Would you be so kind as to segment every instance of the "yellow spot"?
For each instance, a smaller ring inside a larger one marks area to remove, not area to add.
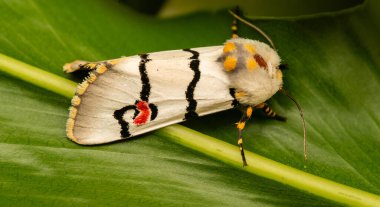
[[[226,43],[223,49],[223,53],[228,53],[234,51],[236,48],[235,44],[231,42],[227,42],[229,43]]]
[[[66,127],[67,131],[72,131],[72,130],[74,126],[74,121],[75,123],[74,119],[70,118],[67,120]]]
[[[85,68],[94,69],[96,68],[97,63],[89,63],[85,65]]]
[[[237,128],[240,130],[243,130],[245,126],[245,122],[238,122],[237,124]]]
[[[69,118],[67,121],[66,126],[66,134],[69,139],[70,137],[70,139],[75,141],[77,139],[74,136],[73,132],[74,124],[74,119]]]
[[[231,28],[231,30],[236,31],[237,30],[237,26],[235,25],[234,24]]]
[[[264,110],[266,111],[264,112],[269,113],[270,109],[269,107]]]
[[[235,69],[237,62],[237,58],[232,56],[227,56],[226,60],[224,62],[224,66],[225,70],[229,72],[229,71],[233,71]]]
[[[102,65],[100,66],[96,69],[96,71],[97,73],[102,74],[105,72],[106,72],[107,68],[106,66]]]
[[[69,117],[72,119],[75,119],[78,111],[77,108],[73,107],[70,107]]]
[[[235,97],[238,99],[242,98],[242,97],[247,95],[247,93],[242,91],[237,91],[239,92],[235,92]]]
[[[72,63],[66,63],[63,67],[63,71],[66,73],[70,73],[74,71],[74,69],[72,67]]]
[[[246,62],[246,66],[248,70],[253,71],[256,69],[257,69],[258,64],[257,63],[253,58],[248,58]]]
[[[90,73],[90,74],[87,78],[87,82],[89,83],[93,83],[96,79],[97,77],[94,73]]]
[[[80,84],[77,88],[76,94],[77,93],[79,95],[85,94],[84,93],[87,89],[89,85],[90,84],[86,81],[84,81],[84,82]]]
[[[233,34],[232,37],[233,38],[237,38],[239,36],[237,34]]]
[[[256,53],[255,52],[255,49],[253,45],[251,44],[244,44],[244,47],[246,51],[252,54]]]
[[[281,81],[283,77],[283,75],[281,71],[282,70],[277,70],[277,71],[276,75],[278,80]]]
[[[238,141],[238,145],[241,145],[243,143],[243,139],[241,138],[239,138]]]
[[[246,113],[247,117],[251,117],[252,116],[253,108],[252,107],[248,107],[246,111]]]
[[[80,105],[81,101],[81,100],[78,96],[74,96],[71,102],[73,106],[77,106]]]
[[[123,58],[118,58],[120,59],[116,59],[108,61],[108,63],[112,64],[110,65],[115,65],[119,63]]]

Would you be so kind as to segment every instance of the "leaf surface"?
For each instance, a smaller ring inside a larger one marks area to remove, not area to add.
[[[90,147],[79,146],[65,138],[65,126],[70,100],[0,73],[0,199],[5,206],[33,206],[37,205],[56,206],[76,205],[157,206],[333,206],[337,204],[264,178],[254,176],[152,134],[145,135],[129,141]],[[309,134],[309,159],[307,171],[316,175],[376,194],[380,194],[379,168],[380,122],[378,107],[380,102],[379,60],[380,50],[377,34],[379,22],[367,12],[372,9],[367,5],[358,8],[326,15],[305,18],[255,21],[274,41],[284,61],[291,67],[285,74],[285,86],[301,104],[304,110]],[[64,77],[79,81],[80,78],[62,74],[62,64],[76,59],[101,60],[153,51],[216,45],[220,45],[228,37],[231,18],[226,12],[197,14],[168,20],[160,20],[139,14],[116,1],[4,1],[0,2],[0,46],[0,52],[7,55]],[[258,112],[244,132],[246,148],[259,154],[290,166],[302,169],[302,131],[297,111],[288,99],[278,93],[270,103],[276,111],[288,117],[288,122],[283,123],[265,119]],[[234,124],[240,117],[239,111],[228,111],[186,122],[186,126],[234,144],[236,143],[236,130]],[[242,26],[242,35],[254,39],[262,39],[256,33]]]

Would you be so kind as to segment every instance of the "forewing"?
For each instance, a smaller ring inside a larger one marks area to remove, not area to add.
[[[86,91],[80,97],[80,103],[75,108],[75,117],[69,119],[68,129],[68,136],[80,144],[97,144],[110,142],[138,135],[169,125],[183,121],[189,118],[216,112],[232,108],[233,97],[230,92],[228,79],[217,59],[222,51],[222,46],[210,47],[161,52],[123,58],[109,68],[87,87]]]

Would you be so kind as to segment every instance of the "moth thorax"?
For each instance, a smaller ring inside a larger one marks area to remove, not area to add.
[[[240,38],[233,38],[226,42],[223,49],[223,53],[219,59],[230,80],[231,87],[236,89],[236,98],[241,104],[256,105],[265,101],[274,95],[282,86],[282,75],[281,70],[278,69],[280,62],[280,58],[275,50],[266,44],[258,41]]]

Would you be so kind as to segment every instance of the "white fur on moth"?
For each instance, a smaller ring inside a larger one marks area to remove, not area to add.
[[[281,69],[279,71],[280,59],[276,51],[266,44],[258,41],[240,38],[232,38],[222,46],[217,46],[168,51],[145,54],[101,62],[89,63],[78,61],[64,65],[64,71],[69,72],[80,69],[95,69],[83,83],[79,85],[76,94],[72,100],[72,105],[67,123],[67,136],[77,143],[88,145],[105,143],[124,139],[148,132],[162,127],[183,121],[191,117],[195,117],[230,109],[239,104],[243,105],[256,106],[271,98],[283,85]]]

